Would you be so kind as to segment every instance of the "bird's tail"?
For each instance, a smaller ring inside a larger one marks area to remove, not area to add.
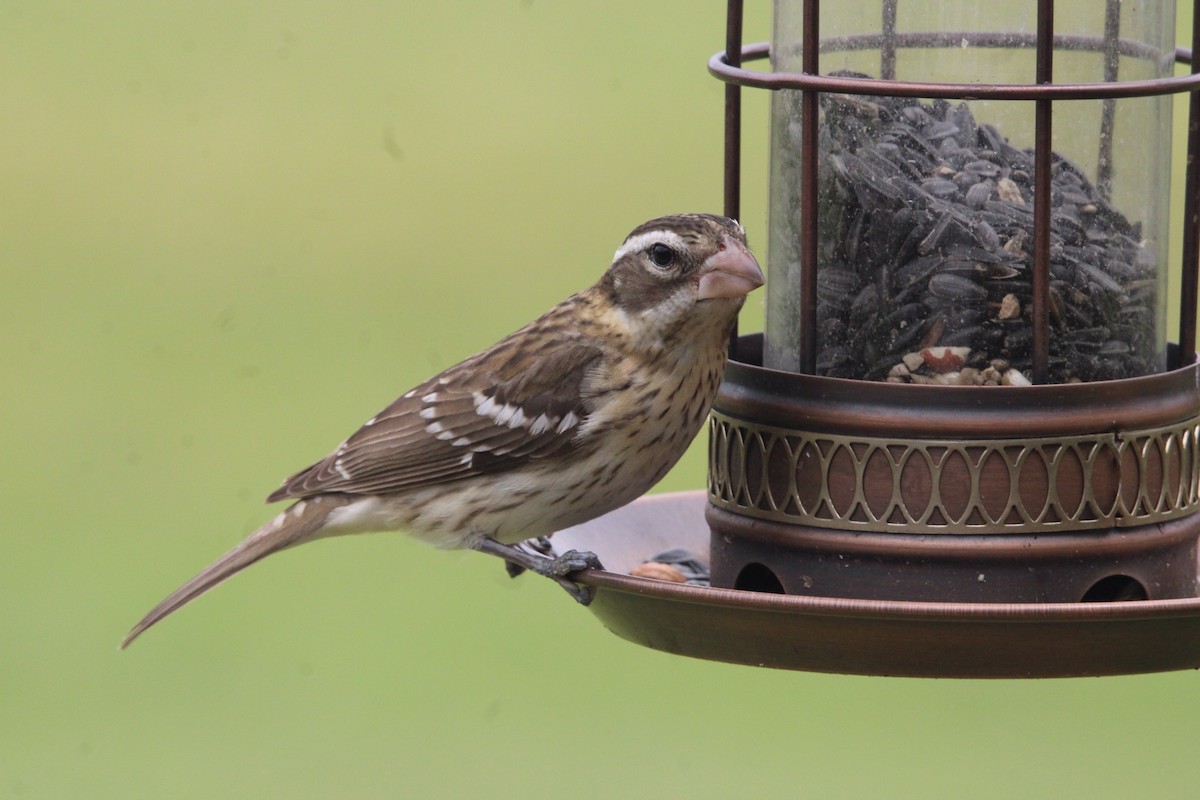
[[[167,616],[247,567],[268,555],[311,538],[322,529],[330,512],[348,502],[347,498],[334,495],[325,495],[297,502],[168,596],[152,609],[122,640],[119,648],[124,649],[145,631]]]

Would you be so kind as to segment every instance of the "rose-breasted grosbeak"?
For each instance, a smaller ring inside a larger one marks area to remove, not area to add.
[[[739,222],[713,215],[677,215],[649,221],[630,232],[600,281],[494,345],[412,389],[370,420],[328,456],[286,480],[267,500],[297,499],[295,503],[157,605],[124,639],[123,647],[162,618],[266,555],[314,539],[349,533],[402,529],[437,546],[473,548],[556,579],[583,603],[591,600],[587,589],[567,579],[570,573],[599,564],[592,553],[569,552],[555,559],[511,546],[589,520],[635,499],[662,478],[701,428],[722,376],[729,333],[746,294],[764,283]]]

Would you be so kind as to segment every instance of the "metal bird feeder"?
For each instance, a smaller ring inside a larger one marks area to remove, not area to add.
[[[1195,3],[1192,51],[1174,47],[1175,0],[999,3],[873,0],[821,10],[818,0],[775,0],[772,43],[742,45],[742,2],[729,0],[726,50],[710,60],[709,71],[726,83],[725,212],[739,216],[741,86],[772,90],[767,330],[731,341],[731,361],[710,421],[708,492],[647,499],[601,521],[557,535],[555,544],[594,549],[610,569],[583,577],[599,589],[592,609],[616,634],[651,647],[705,658],[795,669],[918,676],[1022,677],[1114,674],[1200,667],[1197,543],[1200,531],[1200,398],[1195,344],[1200,213],[1200,73],[1173,76],[1200,44],[1200,0]],[[1168,244],[1172,101],[1181,92],[1190,98],[1182,257],[1173,269]],[[681,545],[711,556],[711,588],[620,575],[659,549]],[[1177,343],[1168,343],[1168,312],[1178,303]],[[770,72],[742,67],[768,57]]]

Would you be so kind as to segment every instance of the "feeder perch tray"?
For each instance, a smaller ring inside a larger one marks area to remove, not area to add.
[[[582,572],[580,581],[598,590],[590,609],[615,635],[653,649],[710,660],[804,671],[912,677],[1011,678],[1095,676],[1154,672],[1200,668],[1200,598],[1090,603],[1003,603],[919,602],[790,595],[692,586],[629,576],[630,569],[664,551],[682,547],[707,559],[711,532],[705,519],[707,493],[701,491],[649,496],[591,522],[555,534],[555,550],[577,549],[595,551],[607,569]]]

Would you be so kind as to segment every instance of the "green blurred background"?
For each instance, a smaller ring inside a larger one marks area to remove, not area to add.
[[[508,579],[493,558],[433,551],[398,534],[324,542],[273,558],[179,614],[121,654],[115,644],[143,611],[269,516],[260,500],[289,472],[312,461],[411,384],[484,346],[596,278],[628,229],[662,212],[721,209],[721,85],[706,75],[704,61],[724,44],[721,2],[230,3],[13,2],[0,4],[0,346],[3,548],[0,558],[0,798],[665,797],[779,796],[925,798],[1194,797],[1199,678],[1191,674],[1026,682],[919,681],[774,672],[671,657],[619,641],[548,581]],[[749,92],[744,217],[754,242],[764,242],[766,97]],[[703,455],[695,448],[658,490],[702,487]],[[750,4],[747,41],[769,37],[769,8]],[[746,314],[745,329],[761,327],[761,292]]]

